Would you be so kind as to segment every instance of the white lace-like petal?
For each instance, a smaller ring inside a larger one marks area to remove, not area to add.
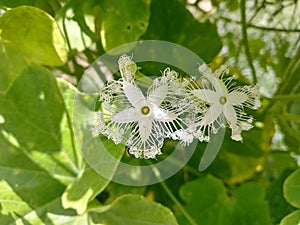
[[[118,113],[114,115],[111,119],[113,122],[122,123],[126,123],[135,122],[139,120],[140,114],[136,108],[127,108]]]
[[[164,110],[160,108],[154,108],[152,114],[153,112],[153,117],[156,121],[165,122],[170,122],[176,119],[177,117],[177,115],[176,114],[169,111]]]
[[[199,72],[203,74],[206,79],[211,83],[215,90],[215,91],[217,94],[222,96],[227,94],[228,92],[228,91],[225,84],[219,79],[224,72],[226,72],[225,68],[223,67],[220,68],[215,71],[213,74],[211,70],[207,65],[203,64],[199,66]]]
[[[159,86],[150,93],[149,94],[147,98],[147,100],[148,100],[154,104],[158,106],[160,105],[165,98],[168,90],[168,85],[161,85],[163,86]]]
[[[147,141],[148,137],[149,138],[152,128],[152,119],[149,117],[143,117],[138,121],[139,127],[139,133],[140,137],[143,141]]]
[[[229,123],[230,126],[233,127],[231,126],[236,126],[237,122],[237,118],[236,113],[234,107],[230,104],[226,104],[224,108],[223,112],[226,118]]]
[[[232,127],[232,130],[231,139],[237,141],[242,141],[241,130],[236,127]]]
[[[223,110],[223,106],[219,104],[213,104],[207,111],[203,117],[201,121],[201,125],[204,126],[202,125],[207,125],[211,124],[218,119],[218,118],[221,114]]]
[[[248,96],[244,93],[237,91],[232,91],[232,92],[228,94],[227,99],[228,104],[239,105],[246,101],[248,98]]]
[[[211,103],[217,102],[219,100],[219,96],[215,91],[204,89],[196,89],[191,91],[192,93],[193,94],[200,99],[206,102]]]
[[[125,94],[125,95],[130,103],[135,107],[137,107],[141,106],[141,104],[145,99],[145,98],[141,90],[137,87],[131,83],[124,81],[123,90]]]
[[[214,85],[216,92],[217,93],[219,94],[217,95],[223,96],[227,96],[228,94],[228,90],[225,84],[222,80],[215,78],[214,78],[216,81]]]

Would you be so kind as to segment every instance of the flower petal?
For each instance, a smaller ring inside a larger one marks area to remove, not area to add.
[[[138,123],[139,123],[139,134],[141,138],[143,141],[147,141],[147,140],[149,137],[151,132],[152,126],[152,119],[149,117],[144,117],[140,118],[140,119]]]
[[[223,80],[215,78],[216,80],[215,84],[214,82],[214,87],[217,93],[222,96],[227,96],[228,94],[228,90]]]
[[[214,103],[219,102],[219,100],[220,96],[214,91],[206,89],[196,89],[191,91],[192,93],[193,94],[200,99],[209,103]]]
[[[137,109],[133,108],[127,108],[114,115],[111,120],[114,122],[123,123],[127,123],[134,122],[139,120],[140,115]]]
[[[220,104],[213,104],[208,110],[205,114],[201,121],[202,125],[206,125],[211,124],[215,121],[217,120],[217,119],[221,114],[223,110],[223,106]]]
[[[146,100],[141,90],[137,87],[131,83],[124,81],[123,89],[126,96],[129,102],[135,107],[139,107],[141,102]]]
[[[215,92],[222,96],[227,95],[228,91],[228,90],[225,84],[221,79],[220,77],[216,77],[213,73],[209,72],[205,74],[204,77],[211,83],[215,90]]]
[[[159,86],[150,93],[149,94],[147,98],[147,100],[148,100],[158,106],[160,105],[165,98],[168,90],[168,85],[163,85]]]
[[[231,104],[226,104],[224,109],[223,111],[226,118],[230,125],[230,127],[236,126],[237,120],[236,112],[234,108]]]
[[[176,119],[177,117],[178,116],[174,113],[160,108],[155,108],[155,110],[154,108],[152,112],[153,118],[157,121],[166,122],[170,122]]]
[[[228,94],[227,98],[228,104],[238,105],[244,102],[248,99],[248,97],[245,93],[237,91],[232,91],[232,92]]]

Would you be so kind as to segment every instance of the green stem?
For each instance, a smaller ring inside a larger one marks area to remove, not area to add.
[[[194,220],[188,213],[184,208],[182,205],[173,194],[166,184],[164,182],[160,182],[161,185],[165,191],[171,199],[176,205],[178,208],[186,218],[189,222],[192,225],[197,225],[197,224]]]
[[[173,194],[172,192],[165,183],[166,182],[163,182],[160,175],[159,170],[154,167],[153,170],[154,173],[156,177],[160,180],[161,180],[160,184],[163,188],[167,194],[170,198],[175,204],[181,212],[184,215],[191,225],[197,225],[197,224],[194,220],[188,213],[184,208],[182,205]]]
[[[269,31],[279,32],[290,33],[299,33],[300,31],[300,29],[288,29],[280,28],[268,27],[264,27],[256,25],[250,23],[246,25],[248,26],[246,27],[250,28],[262,30]],[[242,24],[241,21],[236,20],[223,16],[219,16],[218,19],[221,19],[227,22],[232,23],[238,24]]]
[[[64,110],[66,115],[67,123],[69,127],[70,131],[71,144],[74,156],[75,164],[78,170],[80,170],[79,169],[81,165],[79,165],[79,161],[74,138],[75,136],[72,124],[71,118],[67,109],[67,106],[64,99],[62,94],[60,90],[59,91],[58,83],[57,86],[58,90],[62,103],[63,101]]]
[[[72,50],[69,37],[68,34],[65,22],[66,20],[66,12],[62,12],[64,13],[63,16],[62,27],[66,41],[69,51],[70,52]]]
[[[287,113],[283,115],[284,119],[294,121],[300,121],[300,115],[296,115],[288,113]]]
[[[271,98],[273,100],[300,100],[300,94],[296,94],[292,95],[276,95]]]
[[[257,82],[257,78],[255,69],[253,64],[248,41],[247,27],[246,18],[246,0],[241,0],[241,8],[240,6],[241,12],[242,32],[242,36],[243,44],[245,48],[246,57],[252,72],[252,76],[253,82],[255,85]]]

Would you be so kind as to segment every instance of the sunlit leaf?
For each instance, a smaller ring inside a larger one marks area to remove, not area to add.
[[[94,223],[92,219],[89,214],[77,215],[72,216],[64,215],[54,214],[48,213],[49,217],[53,223],[53,224],[58,225],[96,225],[99,223]]]
[[[298,210],[290,214],[284,218],[283,219],[280,224],[281,225],[296,225],[300,224],[300,210]]]
[[[25,220],[25,216],[30,214],[35,215],[37,220],[39,218],[41,211],[35,211],[40,208],[44,208],[44,213],[48,204],[60,196],[65,188],[66,187],[56,180],[46,171],[39,166],[37,161],[34,161],[30,156],[26,150],[12,145],[9,141],[4,138],[2,133],[0,137],[0,185],[1,189],[0,194],[0,203],[1,207],[0,212],[0,221],[8,221],[12,222],[16,220],[20,217]]]
[[[112,178],[124,151],[124,146],[120,145],[115,145],[112,141],[105,138],[99,139],[99,137],[93,138],[91,134],[91,128],[90,126],[93,121],[89,121],[89,113],[92,113],[89,108],[91,106],[95,103],[94,98],[88,95],[81,94],[77,92],[75,103],[69,105],[69,113],[72,113],[72,117],[73,123],[72,122],[73,135],[71,136],[82,153],[88,152],[88,156],[84,153],[85,160],[80,163],[82,165],[78,170],[78,174],[73,183],[69,184],[62,197],[62,203],[65,208],[71,208],[76,209],[79,214],[84,213],[88,203],[96,197],[109,183]],[[103,158],[100,153],[104,147],[114,159],[113,161]],[[97,172],[97,167],[101,167],[101,171],[105,171],[105,177]],[[64,87],[60,85],[61,89],[67,91],[66,86]],[[78,105],[79,100],[82,104]],[[72,107],[73,104],[77,106]],[[78,158],[83,156],[77,156]]]
[[[63,104],[57,88],[55,79],[51,73],[46,69],[38,66],[32,65],[24,70],[10,87],[6,94],[0,96],[0,113],[4,120],[0,126],[5,132],[10,133],[13,137],[17,139],[19,145],[29,150],[34,150],[46,152],[52,152],[59,151],[61,146],[61,141],[60,124],[63,112]]]
[[[168,224],[171,225],[176,225],[177,223],[175,218],[172,212],[167,208],[159,204],[146,199],[141,196],[137,195],[123,195],[123,196],[115,200],[111,205],[96,209],[100,213],[93,215],[94,222],[113,225],[122,225],[126,224],[135,225],[149,225],[147,224],[164,225]]]
[[[71,208],[76,209],[79,214],[84,213],[87,207],[88,203],[98,195],[108,185],[110,181],[100,175],[94,170],[88,166],[84,167],[80,173],[73,183],[68,186],[62,197],[62,201],[64,208]],[[107,165],[107,170],[111,170],[111,177],[112,177],[115,169],[110,163],[108,167]],[[124,153],[122,151],[118,151],[122,154],[118,154],[121,155]],[[105,162],[102,163],[105,165]]]
[[[287,178],[284,183],[284,196],[289,203],[290,204],[295,207],[298,208],[300,208],[300,169],[298,169]]]
[[[24,65],[32,62],[50,66],[59,66],[64,64],[67,59],[67,55],[65,41],[54,19],[47,13],[37,8],[29,6],[22,6],[9,10],[0,17],[0,38],[7,55],[13,66],[20,70]]]

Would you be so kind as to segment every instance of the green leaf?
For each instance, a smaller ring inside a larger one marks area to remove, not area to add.
[[[82,94],[77,92],[73,106],[69,109],[73,112],[72,119],[73,121],[72,126],[74,130],[74,133],[72,137],[76,139],[76,145],[80,147],[85,159],[82,163],[82,165],[79,169],[79,172],[73,183],[70,183],[62,197],[62,203],[65,208],[73,208],[80,214],[84,213],[88,203],[100,193],[109,183],[114,174],[116,168],[124,152],[124,145],[115,145],[112,141],[102,137],[101,139],[92,137],[91,132],[91,127],[93,120],[91,114],[93,115],[94,111],[91,111],[91,107],[95,104],[95,95]],[[108,157],[108,159],[101,157],[100,151],[105,148],[115,160],[111,161]],[[100,171],[105,171],[105,177],[98,173],[100,167]]]
[[[180,196],[187,204],[185,207],[187,211],[198,224],[209,225],[227,225],[237,224],[241,225],[268,224],[268,210],[266,202],[264,200],[264,191],[262,186],[257,183],[245,183],[228,194],[228,190],[224,186],[221,181],[209,175],[183,185],[180,190]],[[180,224],[187,224],[187,222],[181,214],[176,214]]]
[[[48,5],[46,4],[50,1],[48,0],[0,0],[0,5],[3,6],[10,7],[8,8],[13,8],[18,6],[27,5],[34,6],[39,7],[37,6]]]
[[[49,217],[53,223],[53,224],[58,225],[100,225],[95,223],[94,223],[91,217],[88,213],[86,213],[82,215],[71,216],[55,214],[49,214]]]
[[[110,204],[113,200],[122,195],[127,194],[135,194],[144,195],[146,191],[146,186],[130,186],[119,184],[120,183],[111,182],[106,188],[104,193],[103,194],[104,198],[107,197],[107,199],[103,199],[105,202]],[[101,200],[102,195],[98,196]]]
[[[24,70],[6,93],[0,96],[0,114],[4,120],[0,126],[0,127],[15,138],[20,146],[29,150],[36,150],[44,152],[52,152],[59,151],[61,146],[61,141],[60,124],[63,112],[63,104],[57,88],[55,79],[49,71],[39,66],[32,65]]]
[[[36,65],[31,65],[23,71],[11,86],[7,93],[0,96],[0,113],[1,117],[0,132],[0,201],[1,208],[0,213],[0,219],[1,223],[7,224],[19,221],[20,224],[37,224],[47,224],[47,219],[46,212],[54,212],[59,208],[55,207],[52,211],[49,208],[51,204],[59,199],[65,189],[66,185],[73,181],[76,174],[76,170],[71,156],[62,147],[60,137],[61,121],[64,107],[55,78],[48,70]]]
[[[39,166],[37,161],[33,160],[26,150],[12,145],[3,134],[4,132],[2,129],[0,136],[0,206],[1,204],[0,213],[0,221],[13,221],[28,214],[39,214],[36,210],[47,205],[61,195],[65,188],[66,187],[56,180],[46,171]]]
[[[283,195],[283,184],[285,179],[290,175],[292,171],[291,170],[287,170],[281,173],[283,174],[279,176],[281,177],[276,177],[276,179],[274,179],[274,177],[267,177],[267,179],[273,178],[266,189],[266,198],[264,198],[268,201],[270,212],[270,224],[279,224],[283,217],[294,211],[294,208],[288,204]]]
[[[60,213],[68,216],[68,210],[62,208],[74,208],[80,213],[84,213],[88,202],[95,198],[109,183],[109,179],[104,178],[98,174],[83,161],[75,144],[72,118],[73,102],[75,95],[79,93],[75,88],[65,81],[56,82],[54,76],[45,69],[36,65],[31,65],[23,71],[5,95],[0,98],[1,131],[0,135],[0,162],[1,212],[3,221],[14,221],[18,214],[24,224],[29,221],[33,224],[48,224],[43,220],[49,220],[48,215],[44,214],[52,199],[62,197],[60,208],[62,209]],[[110,149],[113,156],[119,160],[123,154],[124,146],[115,146],[112,141],[102,140],[103,145]],[[116,159],[116,165],[108,164],[105,169],[112,177],[118,162]],[[93,157],[100,162],[95,151]],[[95,142],[91,142],[90,148],[94,148]],[[90,99],[82,94],[83,98]],[[68,185],[67,190],[64,185]]]
[[[105,51],[108,51],[123,44],[131,42],[138,41],[140,37],[144,34],[147,28],[150,15],[150,0],[133,0],[129,1],[107,0],[103,0],[100,5],[101,9],[101,14],[99,20],[101,42]],[[120,54],[119,52],[114,54]]]
[[[290,204],[295,207],[298,208],[300,208],[300,169],[298,169],[294,172],[285,180],[284,185],[284,196],[289,203]]]
[[[65,185],[69,185],[75,178],[80,171],[80,165],[82,165],[82,158],[79,151],[76,147],[73,135],[73,130],[71,121],[72,119],[71,115],[74,97],[77,92],[76,88],[66,81],[58,80],[57,84],[56,92],[53,92],[53,94],[59,97],[62,101],[57,103],[56,107],[62,107],[64,112],[60,124],[59,131],[61,134],[61,144],[59,150],[52,152],[47,152],[43,151],[35,150],[30,151],[32,159],[36,160],[41,167],[58,180]],[[32,109],[39,111],[40,108],[36,107],[38,108]],[[34,82],[35,78],[33,77],[31,82]]]
[[[32,62],[49,66],[61,66],[67,61],[67,53],[64,39],[55,20],[47,13],[37,8],[29,6],[20,6],[4,13],[0,18],[0,39],[2,42],[8,57],[14,67],[18,69],[22,68],[27,64]]]
[[[25,202],[16,194],[12,188],[7,182],[6,180],[1,180],[0,183],[0,203],[1,207],[0,214],[2,214],[2,216],[0,215],[1,220],[3,223],[3,215],[9,215],[10,212],[13,211],[18,214],[22,215],[27,212],[30,211],[30,206]]]
[[[72,122],[73,118],[73,113],[72,115],[73,109],[74,99],[78,92],[77,88],[65,80],[57,79],[57,82],[60,93],[62,98],[64,102],[65,112],[61,123],[62,143],[62,150],[66,153],[65,158],[66,159],[68,159],[68,163],[69,163],[71,167],[75,168],[77,174],[79,173],[79,169],[82,164],[83,164],[83,160],[80,152],[78,148],[78,146],[76,146],[74,134],[74,130]],[[66,160],[64,162],[65,166],[67,164]]]
[[[176,219],[171,211],[167,208],[159,204],[146,199],[144,197],[137,195],[131,195],[127,194],[122,196],[114,201],[111,205],[101,206],[96,202],[97,207],[93,206],[91,208],[89,211],[81,215],[74,215],[70,213],[59,214],[60,211],[53,212],[47,213],[47,219],[56,225],[94,225],[98,224],[121,225],[127,224],[134,225],[147,225],[151,224],[160,225],[177,225]]]
[[[17,72],[17,71],[11,63],[5,51],[5,48],[0,38],[0,63],[1,61],[0,68],[0,92],[2,92],[6,90],[16,77],[18,73]]]
[[[247,179],[251,177],[256,173],[263,168],[264,158],[264,154],[262,143],[264,143],[263,140],[262,129],[261,129],[255,127],[250,131],[242,133],[244,139],[243,143],[234,141],[230,139],[230,134],[225,135],[224,141],[221,149],[216,159],[208,169],[209,172],[221,178],[225,181],[229,183],[235,183],[242,182]]]
[[[298,225],[300,222],[300,210],[298,210],[290,214],[284,218],[283,219],[280,224],[281,225]]]
[[[98,164],[101,164],[101,168],[106,171],[106,177],[104,177],[99,174],[89,165],[85,165],[79,174],[75,181],[68,186],[62,197],[62,203],[65,208],[73,208],[77,210],[78,214],[84,213],[87,207],[87,204],[101,192],[103,191],[110,181],[110,180],[106,178],[112,178],[116,168],[122,156],[125,148],[121,145],[116,146],[111,140],[103,140],[103,143],[108,151],[117,159],[113,165],[111,162],[106,162],[105,159],[98,157],[95,151],[91,152],[96,161],[98,161]],[[92,145],[96,150],[97,146]],[[111,177],[107,177],[109,175]]]
[[[199,23],[187,9],[184,4],[178,1],[168,0],[161,1],[159,0],[152,0],[151,7],[151,17],[148,29],[146,33],[143,37],[143,39],[168,41],[182,45],[195,53],[209,64],[222,48],[222,44],[218,34],[216,25],[212,24],[209,22]]]
[[[74,211],[68,210],[63,209],[61,205],[61,198],[57,198],[41,206],[34,209],[32,209],[25,214],[21,215],[20,214],[12,215],[5,216],[0,214],[1,223],[2,222],[7,222],[3,224],[10,225],[47,225],[51,224],[56,225],[65,225],[65,219],[66,217],[70,217],[75,221],[81,218],[81,217],[76,215]],[[87,220],[85,223],[80,223],[80,225],[90,225]]]
[[[167,208],[159,204],[146,199],[144,197],[137,195],[124,195],[117,199],[110,205],[101,208],[93,209],[99,213],[93,215],[94,220],[96,223],[114,225],[122,225],[126,224],[135,225],[147,225],[151,224],[160,225],[173,225],[177,224],[176,220],[172,212]]]

